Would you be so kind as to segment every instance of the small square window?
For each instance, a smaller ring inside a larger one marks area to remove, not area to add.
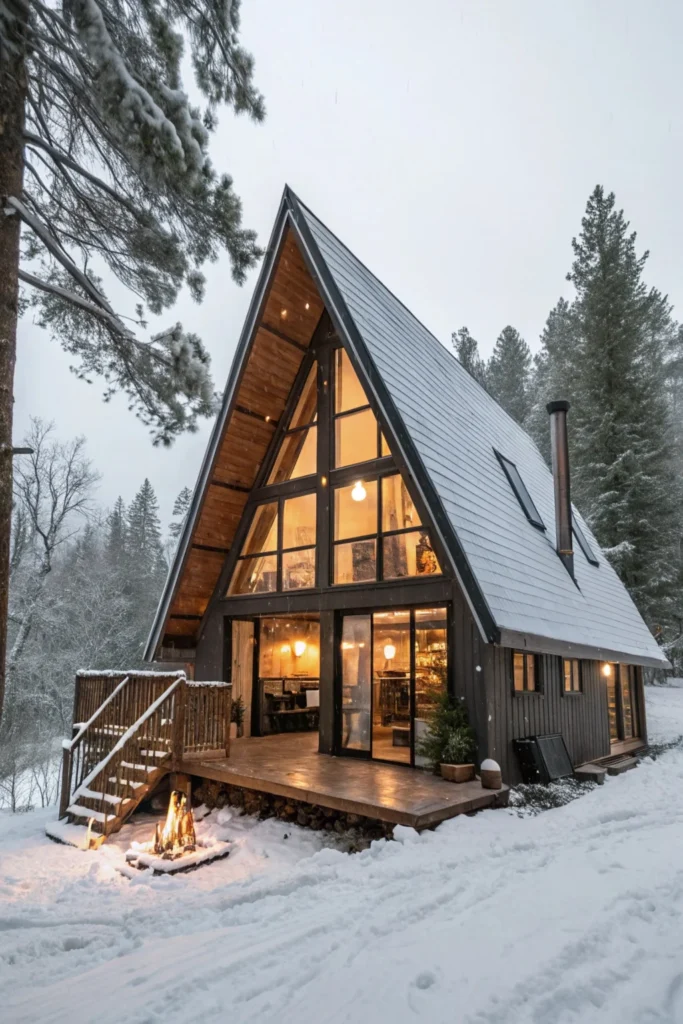
[[[513,671],[514,689],[516,693],[523,693],[538,692],[537,681],[536,660],[536,656],[530,653],[513,651]]]

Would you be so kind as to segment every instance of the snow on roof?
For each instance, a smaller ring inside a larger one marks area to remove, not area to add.
[[[665,657],[582,517],[575,511],[576,518],[596,556],[597,566],[589,564],[579,544],[574,556],[576,584],[555,551],[553,526],[555,519],[552,475],[532,439],[463,368],[453,353],[438,341],[410,312],[290,191],[295,223],[304,219],[311,256],[331,288],[336,290],[345,307],[336,313],[355,327],[436,492],[504,643],[513,645],[517,634],[547,639],[647,663],[666,663]],[[547,528],[545,533],[530,524],[506,477],[495,451],[515,464]]]

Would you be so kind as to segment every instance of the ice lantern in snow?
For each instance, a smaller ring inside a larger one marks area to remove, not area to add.
[[[185,854],[196,850],[196,841],[194,820],[191,808],[187,807],[187,799],[185,794],[175,790],[171,792],[166,819],[164,823],[158,822],[156,826],[154,844],[154,853],[166,859],[175,859]]]

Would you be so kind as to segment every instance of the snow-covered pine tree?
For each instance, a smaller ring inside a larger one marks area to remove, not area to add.
[[[486,368],[486,381],[489,392],[510,415],[521,425],[525,422],[530,406],[529,386],[530,386],[531,353],[527,344],[516,329],[508,325],[503,330],[499,336]]]
[[[553,374],[565,376],[562,396],[571,398],[570,445],[573,496],[651,627],[663,626],[677,603],[681,494],[672,459],[672,427],[665,386],[665,359],[675,329],[667,299],[642,281],[648,253],[636,254],[636,234],[632,233],[622,211],[616,209],[614,196],[598,186],[589,198],[579,237],[573,240],[574,260],[568,277],[578,292],[571,308],[573,345],[571,354],[553,367]]]
[[[451,340],[458,359],[467,371],[476,381],[486,388],[486,364],[479,354],[478,343],[471,335],[467,327],[463,326],[456,332],[452,333]]]
[[[576,324],[572,318],[570,304],[561,297],[548,316],[541,338],[541,349],[534,355],[529,384],[529,413],[524,424],[550,466],[551,460],[550,431],[547,403],[560,397],[573,401],[576,375],[573,364],[577,349]]]
[[[126,558],[126,545],[127,511],[123,499],[119,495],[112,510],[108,515],[106,521],[107,528],[105,546],[106,557],[112,569],[116,570],[124,565]]]
[[[177,542],[181,532],[191,504],[193,492],[189,487],[183,487],[175,500],[172,512],[172,521],[169,526],[169,533],[171,538]]]
[[[87,381],[98,375],[106,382],[105,397],[122,390],[133,409],[152,430],[156,442],[168,443],[214,409],[208,355],[199,338],[176,325],[144,342],[108,302],[99,275],[108,270],[137,297],[136,324],[144,328],[145,309],[156,315],[170,307],[185,284],[198,302],[203,293],[202,265],[228,250],[234,279],[240,283],[259,256],[254,234],[241,226],[241,205],[228,175],[216,173],[208,156],[208,142],[221,103],[261,121],[265,105],[253,82],[253,59],[239,44],[239,0],[4,0],[0,1],[0,378],[4,385],[0,393],[0,710],[4,667],[11,499],[12,397],[20,280],[29,287],[43,323],[74,358],[76,372]],[[197,90],[207,106],[203,112],[191,104],[182,86],[181,69],[186,44]]]

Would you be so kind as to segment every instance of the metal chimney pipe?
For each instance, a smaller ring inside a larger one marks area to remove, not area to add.
[[[570,490],[570,481],[567,424],[567,413],[571,404],[564,399],[548,403],[546,407],[550,417],[552,464],[554,484],[556,532],[556,546],[557,552],[572,577],[574,576],[572,517]]]

